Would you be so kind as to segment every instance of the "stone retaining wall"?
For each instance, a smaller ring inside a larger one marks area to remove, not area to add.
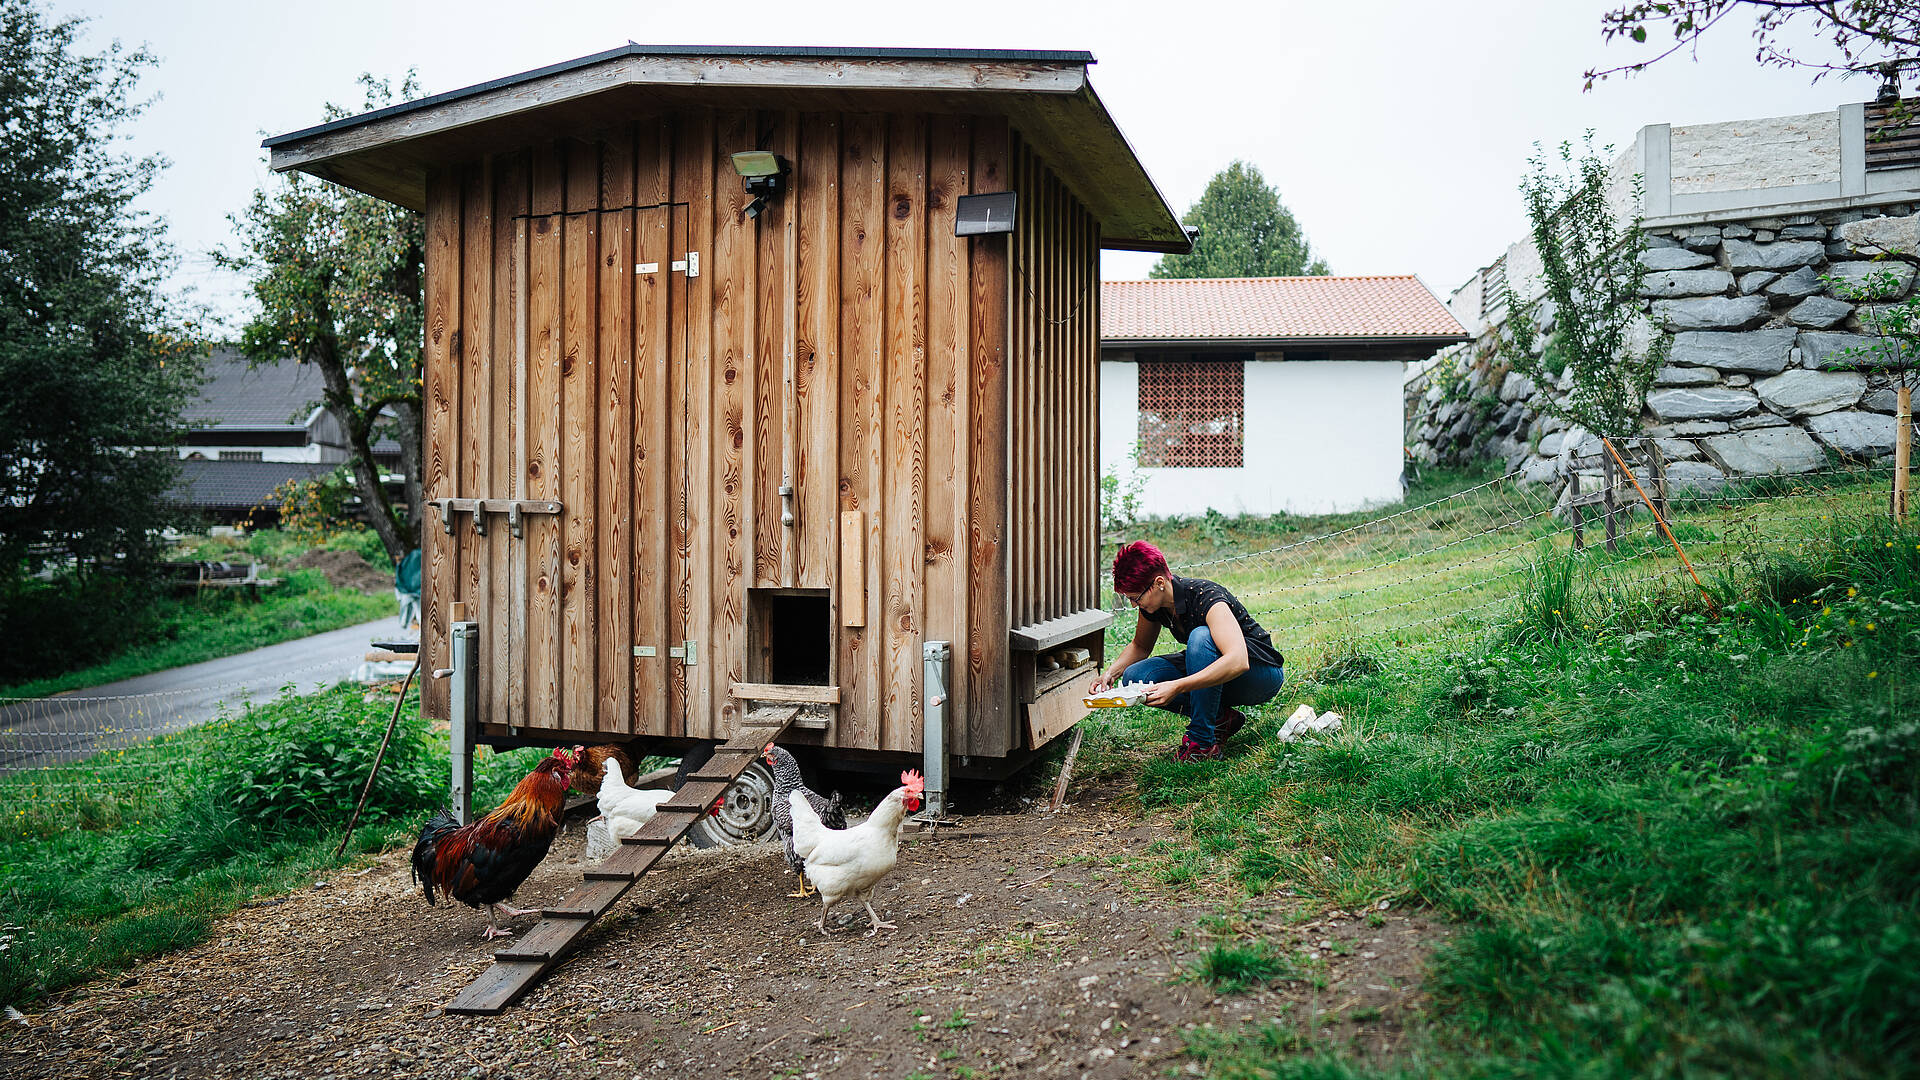
[[[1714,489],[1731,477],[1812,471],[1836,456],[1867,461],[1893,452],[1895,395],[1886,373],[1831,370],[1844,350],[1876,339],[1862,334],[1862,308],[1833,295],[1823,275],[1858,281],[1869,273],[1894,272],[1898,287],[1877,301],[1898,301],[1914,289],[1915,266],[1875,255],[1920,251],[1920,216],[1912,205],[1895,205],[1875,210],[1769,217],[1651,230],[1643,311],[1649,321],[1674,335],[1671,354],[1647,400],[1646,433],[1659,439],[1673,485]],[[1492,330],[1408,386],[1408,444],[1421,461],[1454,464],[1496,459],[1533,482],[1563,483],[1572,472],[1599,474],[1599,439],[1540,412],[1541,390],[1498,359]]]

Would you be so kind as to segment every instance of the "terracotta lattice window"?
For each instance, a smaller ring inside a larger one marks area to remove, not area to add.
[[[1139,465],[1146,467],[1238,468],[1243,466],[1244,364],[1236,361],[1143,360],[1138,362]]]

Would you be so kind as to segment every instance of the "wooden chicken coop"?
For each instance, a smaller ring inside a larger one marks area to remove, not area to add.
[[[748,702],[805,702],[818,716],[791,736],[854,763],[923,753],[928,706],[936,707],[956,772],[1003,773],[1078,720],[1086,671],[1052,671],[1066,646],[1102,655],[1097,506],[1099,250],[1187,251],[1188,239],[1088,82],[1089,53],[628,47],[268,139],[274,169],[304,171],[423,212],[426,225],[425,486],[435,508],[424,537],[423,670],[449,667],[454,604],[465,610],[476,669],[467,694],[475,738],[494,744],[632,740],[643,753],[732,737]],[[451,679],[425,682],[426,711],[448,716]]]

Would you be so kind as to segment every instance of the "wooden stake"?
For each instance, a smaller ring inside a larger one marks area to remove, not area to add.
[[[1585,546],[1583,526],[1584,522],[1584,513],[1579,501],[1580,491],[1580,474],[1576,471],[1571,474],[1569,481],[1568,507],[1573,531],[1573,550],[1581,550]]]
[[[1616,499],[1615,495],[1619,482],[1619,477],[1615,471],[1612,458],[1602,457],[1603,485],[1602,496],[1604,509],[1605,543],[1606,550],[1610,553],[1617,553],[1618,525],[1616,519]],[[1611,448],[1611,444],[1604,439],[1602,444]]]
[[[1076,724],[1068,751],[1063,763],[1049,807],[1049,813],[1057,813],[1063,805],[1071,778],[1072,770],[1083,740],[1084,730],[1082,726]]]
[[[1655,517],[1658,524],[1667,537],[1710,608],[1717,611],[1717,605],[1700,580],[1690,561],[1668,525],[1664,516],[1658,511],[1632,472],[1619,457],[1619,452],[1608,439],[1602,438],[1603,446],[1626,474],[1628,479]]]
[[[1895,520],[1905,521],[1908,511],[1908,491],[1911,454],[1912,410],[1911,388],[1902,384],[1897,391],[1896,437],[1892,511]]]
[[[339,859],[350,840],[378,773],[396,726],[398,717],[414,676],[419,671],[420,663],[417,653],[413,666],[409,669],[391,715],[365,784],[351,815],[344,834],[332,857]]]
[[[1670,514],[1670,495],[1666,469],[1666,460],[1655,439],[1647,438],[1645,444],[1654,486],[1654,508],[1657,515],[1663,518]]]

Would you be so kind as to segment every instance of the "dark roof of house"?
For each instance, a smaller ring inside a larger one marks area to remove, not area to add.
[[[318,368],[286,358],[275,364],[254,365],[231,347],[215,346],[203,369],[207,377],[199,397],[181,412],[182,425],[193,433],[246,432],[305,432],[313,410],[319,407],[325,387]],[[399,455],[400,445],[390,437],[379,433],[371,446],[375,455]],[[195,438],[190,434],[185,441],[189,444],[217,443],[219,439]]]
[[[1099,222],[1103,248],[1186,253],[1191,240],[1089,83],[1087,69],[1095,59],[1085,51],[695,47],[628,44],[611,50],[264,139],[274,170],[297,169],[415,210],[425,209],[427,172],[450,163],[477,159],[534,138],[589,137],[610,117],[671,108],[771,108],[807,111],[903,110],[1005,116]]]
[[[314,366],[286,360],[276,364],[253,366],[233,348],[216,347],[203,367],[207,378],[199,398],[182,411],[182,424],[191,430],[246,431],[305,429],[308,417],[323,397],[321,373]]]
[[[260,506],[278,506],[269,500],[274,490],[288,479],[311,479],[331,472],[338,466],[321,464],[239,461],[204,461],[188,460],[180,463],[178,478],[170,494],[173,499],[188,506],[209,509],[248,509]]]
[[[1412,342],[1442,344],[1469,340],[1463,328],[1436,296],[1414,275],[1321,276],[1114,281],[1102,282],[1101,336],[1104,344],[1115,345],[1213,341],[1245,343]]]

